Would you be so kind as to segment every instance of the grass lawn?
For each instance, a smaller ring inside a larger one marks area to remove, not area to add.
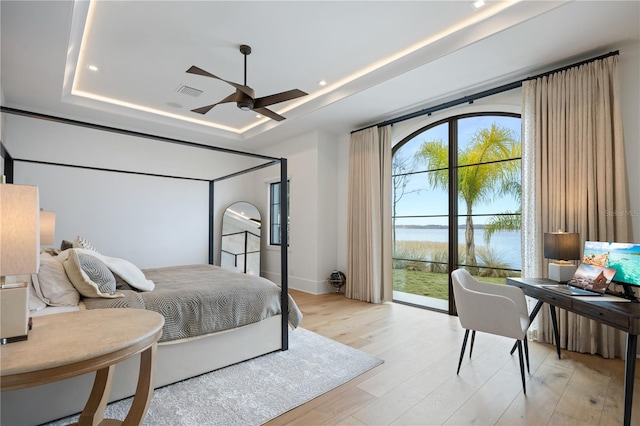
[[[448,274],[444,273],[438,273],[401,269],[393,269],[393,286],[394,290],[412,294],[421,295],[444,300],[448,300]],[[480,280],[501,284],[506,284],[506,278],[481,277]]]

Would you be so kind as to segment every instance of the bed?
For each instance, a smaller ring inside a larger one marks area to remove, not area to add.
[[[165,316],[165,326],[157,349],[154,383],[156,388],[268,353],[283,349],[283,322],[294,330],[303,318],[293,299],[287,294],[287,314],[283,316],[281,309],[281,288],[264,278],[232,272],[213,265],[190,265],[138,270],[126,260],[117,267],[109,264],[109,259],[123,260],[102,255],[92,250],[77,248],[63,251],[56,258],[43,253],[40,272],[33,279],[34,300],[46,301],[46,307],[33,313],[36,328],[38,316],[82,309],[103,309],[132,308],[155,310]],[[31,425],[44,423],[80,412],[83,408],[93,383],[93,373],[42,386],[2,393],[2,425]],[[86,297],[81,294],[77,295],[78,301],[74,306],[75,295],[64,279],[73,277],[72,260],[88,257],[108,266],[115,277],[115,287],[103,297]],[[134,357],[116,366],[110,402],[134,395],[139,365],[139,357]],[[136,285],[147,288],[141,291]]]
[[[201,195],[208,198],[208,210],[199,212],[208,219],[208,264],[213,265],[219,253],[216,249],[216,219],[223,209],[216,201],[216,194],[221,194],[225,204],[238,194],[230,194],[225,182],[269,167],[279,167],[280,186],[285,187],[288,180],[287,159],[220,147],[153,134],[133,131],[10,108],[2,107],[2,112],[58,125],[77,127],[84,140],[88,128],[99,139],[106,138],[129,145],[139,138],[144,145],[149,142],[187,147],[205,152],[214,152],[225,159],[215,162],[215,167],[201,168],[197,173],[191,166],[181,174],[168,174],[165,167],[155,170],[132,170],[117,162],[110,167],[108,162],[102,167],[67,162],[66,158],[59,162],[25,158],[14,158],[7,152],[3,152],[7,182],[14,183],[14,170],[27,165],[36,165],[47,170],[85,170],[90,174],[87,179],[93,178],[95,174],[112,173],[140,178],[146,182],[150,179],[164,179],[208,183],[208,192]],[[201,336],[161,342],[158,346],[154,382],[155,388],[275,351],[288,349],[289,317],[279,313],[256,322],[217,331]],[[2,393],[0,424],[6,425],[38,424],[79,412],[83,407],[92,384],[93,374],[44,386]],[[34,297],[34,303],[45,304],[33,314],[36,327],[38,315],[88,308],[84,300],[80,301],[77,292],[64,287],[51,287],[46,302]],[[134,357],[117,366],[110,400],[117,400],[133,394],[138,370],[138,358]],[[289,312],[290,299],[288,295],[288,245],[281,245],[279,264],[280,305],[285,312]],[[289,205],[286,191],[281,191],[279,223],[287,223]],[[288,241],[288,227],[283,225],[280,229],[280,241]],[[95,206],[83,199],[82,204],[92,210]],[[126,293],[125,289],[118,289],[119,292]],[[42,266],[38,277],[44,272]],[[233,170],[236,164],[240,170]],[[90,211],[85,217],[92,217]],[[90,230],[93,224],[87,224]]]

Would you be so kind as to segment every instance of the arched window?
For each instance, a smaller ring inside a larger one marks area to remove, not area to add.
[[[519,114],[507,113],[485,113],[460,115],[444,119],[415,132],[394,146],[392,167],[393,181],[392,209],[393,225],[393,256],[394,300],[443,310],[452,313],[453,307],[449,300],[449,272],[461,266],[485,280],[505,284],[505,276],[519,276],[521,267],[520,214],[521,208],[521,127]]]

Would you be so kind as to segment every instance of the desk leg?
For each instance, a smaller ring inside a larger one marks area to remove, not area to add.
[[[104,418],[104,411],[107,404],[110,393],[115,366],[111,365],[100,370],[96,371],[93,387],[88,400],[78,420],[77,425],[81,426],[88,425],[98,425]]]
[[[554,337],[555,339],[558,358],[561,359],[560,338],[559,333],[557,319],[555,307],[553,305],[549,305],[550,311],[553,327]]]
[[[155,343],[140,354],[140,368],[136,391],[131,408],[122,425],[140,425],[146,413],[154,392],[153,383],[153,368],[154,359],[157,348]]]
[[[530,325],[531,324],[537,315],[539,311],[543,305],[544,302],[538,300],[529,317],[530,321]],[[517,348],[517,341],[513,346],[510,352],[511,356],[513,354]],[[525,338],[526,340],[526,335]]]
[[[626,426],[630,426],[632,409],[633,395],[634,388],[635,370],[637,351],[637,335],[629,333],[627,337],[627,346],[625,362],[624,396],[624,420],[623,424]]]

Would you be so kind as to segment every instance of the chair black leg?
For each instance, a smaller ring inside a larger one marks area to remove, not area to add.
[[[530,374],[529,352],[528,349],[528,343],[526,335],[525,336],[523,340],[525,357],[527,369],[527,372]]]
[[[457,374],[459,374],[459,372],[464,355],[466,347],[467,340],[469,335],[469,330],[465,330],[465,333],[462,347],[457,370]]]
[[[473,329],[471,338],[470,351],[469,358],[471,359],[473,349],[474,345],[475,337],[476,333],[475,329],[474,331]]]
[[[519,361],[521,376],[522,384],[523,388],[523,392],[526,396],[526,388],[524,371],[523,352],[522,347],[522,343],[519,339],[517,342],[517,346],[519,357]]]

